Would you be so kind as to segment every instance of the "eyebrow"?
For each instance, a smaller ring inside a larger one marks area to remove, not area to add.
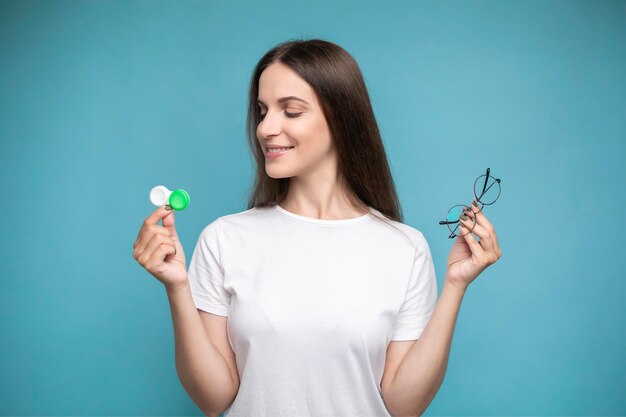
[[[287,97],[282,97],[277,100],[278,103],[282,103],[290,100],[294,100],[303,102],[307,104],[308,105],[309,103],[305,100],[295,96],[285,96]],[[257,103],[265,105],[265,103],[260,100],[257,100]]]

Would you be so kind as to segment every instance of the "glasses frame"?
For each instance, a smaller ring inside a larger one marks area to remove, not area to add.
[[[470,206],[459,204],[461,205],[456,205],[449,209],[446,216],[446,220],[439,221],[439,225],[447,225],[451,233],[447,238],[451,239],[458,236],[464,236],[468,233],[472,232],[476,224],[476,216],[471,217],[472,221],[472,226],[466,233],[457,235],[455,233],[459,227],[460,221],[459,219],[452,221],[448,220],[451,212],[457,207],[463,207],[462,213],[472,210],[475,214],[481,212],[484,206],[494,204],[498,199],[501,193],[501,187],[500,185],[501,179],[490,176],[490,168],[486,168],[486,174],[480,176],[475,180],[473,192],[475,197],[475,201],[478,205],[478,211],[476,211]],[[492,203],[485,204],[481,199],[490,188],[497,183],[498,185],[498,195]],[[483,177],[485,177],[484,181],[482,184],[482,191],[480,192],[480,196],[476,195],[476,187],[479,181]],[[487,187],[490,178],[495,180]]]

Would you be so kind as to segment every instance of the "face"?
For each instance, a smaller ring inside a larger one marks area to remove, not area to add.
[[[283,63],[273,63],[262,72],[259,81],[258,105],[260,109],[261,119],[256,132],[260,145],[264,151],[266,172],[271,178],[287,178],[297,176],[307,176],[319,170],[327,170],[335,165],[336,156],[329,129],[314,91],[311,86]],[[288,152],[268,153],[268,146],[292,147]],[[296,97],[284,100],[280,99],[290,96]]]

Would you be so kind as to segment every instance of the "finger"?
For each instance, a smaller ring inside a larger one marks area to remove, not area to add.
[[[484,228],[491,231],[493,228],[492,224],[490,223],[484,214],[483,211],[476,206],[474,206],[474,201],[471,206],[470,205],[471,209],[468,213],[469,216],[475,216],[478,224],[479,224]]]
[[[471,232],[477,235],[481,240],[488,239],[490,234],[488,230],[481,226],[480,224],[476,223],[468,216],[466,220],[459,218],[459,222],[466,227],[464,231],[471,230]]]
[[[164,217],[171,213],[171,211],[165,210],[165,207],[169,207],[169,205],[163,205],[165,206],[161,206],[155,210],[152,214],[147,217],[144,222],[144,225],[156,225],[160,219],[161,220]]]
[[[134,246],[136,252],[142,252],[145,248],[149,242],[152,237],[157,234],[161,234],[167,237],[170,237],[170,232],[166,230],[163,226],[157,225],[153,225],[149,227],[143,227],[140,231],[139,236]]]
[[[145,219],[140,230],[140,232],[136,240],[132,246],[136,247],[141,237],[143,231],[151,228],[149,227],[153,225],[157,225],[158,221],[169,214],[172,211],[165,210],[165,207],[169,207],[169,205],[165,205],[158,208]]]
[[[174,212],[173,210],[168,212],[168,214],[163,217],[162,220],[163,227],[164,227],[169,231],[171,235],[175,240],[179,240],[177,232],[175,226],[175,217]]]
[[[147,262],[145,268],[150,272],[162,272],[164,268],[165,264],[165,260],[167,256],[174,253],[174,245],[169,243],[163,243],[156,248]]]
[[[150,270],[154,268],[160,264],[164,262],[167,255],[174,252],[174,245],[168,242],[163,242],[147,251],[142,254],[142,262],[140,262],[146,269]]]
[[[168,236],[159,233],[154,235],[147,244],[144,250],[139,255],[138,261],[144,265],[152,256],[154,252],[160,245],[164,244],[168,244],[174,246],[174,240]]]
[[[471,210],[467,212],[468,217],[476,217],[476,223],[488,231],[493,242],[493,248],[494,252],[498,258],[501,256],[501,252],[494,227],[491,222],[490,223],[483,211],[478,209],[476,205],[472,205]],[[472,204],[476,203],[473,200]]]
[[[468,218],[467,220],[460,219],[460,222],[469,228],[464,230],[467,230],[471,229],[471,232],[467,235],[476,234],[480,238],[480,242],[477,242],[482,250],[475,254],[490,262],[495,261],[498,255],[497,254],[494,247],[494,243],[491,232],[476,223],[475,225],[472,219]]]
[[[175,245],[174,240],[170,237],[159,234],[160,235],[155,235],[153,239],[152,239],[145,250],[153,252],[156,251],[161,245],[166,244],[175,247]]]
[[[484,249],[482,248],[480,244],[472,234],[472,232],[468,232],[469,229],[466,227],[462,227],[461,225],[466,223],[469,219],[464,222],[461,218],[459,221],[459,236],[464,239],[467,243],[473,255],[477,255],[478,257],[482,257],[484,253]]]

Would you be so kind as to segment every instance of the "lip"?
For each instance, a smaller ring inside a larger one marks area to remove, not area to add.
[[[286,154],[290,151],[294,149],[293,147],[290,149],[285,151],[277,152],[271,152],[271,153],[266,150],[265,153],[266,158],[272,159]]]

